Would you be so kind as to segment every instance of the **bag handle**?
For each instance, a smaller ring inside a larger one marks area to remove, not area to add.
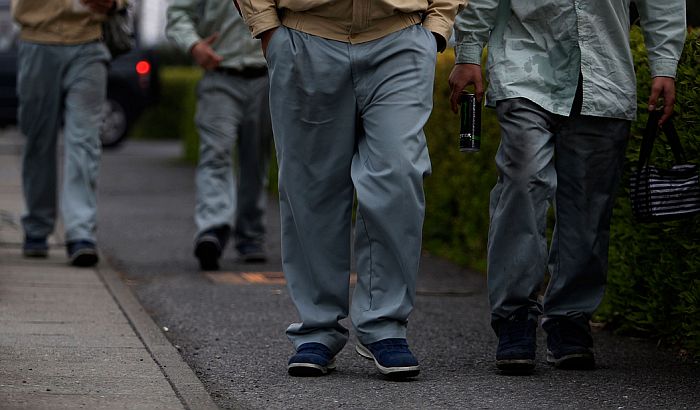
[[[644,132],[640,152],[637,169],[640,170],[649,163],[654,142],[662,130],[666,135],[668,143],[672,150],[676,164],[682,164],[686,162],[685,155],[676,130],[671,118],[667,119],[661,127],[657,126],[663,112],[659,110],[656,110],[649,113],[647,124]]]
[[[669,144],[673,152],[676,164],[679,165],[687,162],[680,140],[674,125],[670,117],[661,127],[666,135],[668,144]]]

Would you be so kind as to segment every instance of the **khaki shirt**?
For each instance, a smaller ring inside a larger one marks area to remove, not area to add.
[[[101,24],[107,16],[90,12],[79,0],[12,0],[11,5],[13,17],[21,27],[20,38],[26,41],[40,43],[73,45],[99,40],[102,36]],[[117,9],[125,8],[126,0],[115,0]]]
[[[420,23],[429,30],[440,35],[445,39],[449,39],[456,14],[468,2],[464,0],[236,0],[240,6],[241,14],[255,37],[266,31],[282,25],[299,31],[329,39],[351,43],[360,43],[374,40],[407,27]]]

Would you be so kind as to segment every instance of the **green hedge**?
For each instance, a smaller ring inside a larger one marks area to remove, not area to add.
[[[436,71],[433,112],[425,129],[432,165],[432,175],[426,179],[425,185],[426,197],[426,220],[424,228],[424,248],[433,254],[450,259],[462,265],[484,271],[486,266],[486,237],[489,221],[488,208],[490,191],[497,179],[494,157],[499,143],[499,129],[494,110],[486,109],[482,110],[482,131],[481,148],[479,152],[460,152],[458,148],[459,124],[459,116],[450,110],[448,77],[454,62],[454,55],[450,50],[439,56]]]
[[[196,106],[196,86],[202,74],[201,68],[186,66],[167,66],[160,69],[160,79],[161,85],[159,102],[145,111],[130,131],[129,138],[165,138],[180,139],[183,143],[183,157],[190,162],[196,162],[198,151],[198,140],[196,128],[194,124],[194,118]]]
[[[627,187],[631,171],[636,165],[643,129],[647,121],[646,109],[650,86],[649,68],[641,33],[636,28],[632,33],[633,52],[635,57],[639,96],[639,118],[633,125],[633,135],[628,148],[625,175],[614,213],[614,222],[611,228],[610,267],[608,291],[598,314],[600,318],[611,323],[618,331],[656,338],[661,342],[687,348],[693,355],[700,356],[700,216],[673,223],[638,224],[632,219]],[[700,31],[689,32],[677,76],[677,100],[674,120],[688,159],[697,164],[700,146]],[[659,165],[668,165],[673,161],[669,147],[656,143],[654,154]]]

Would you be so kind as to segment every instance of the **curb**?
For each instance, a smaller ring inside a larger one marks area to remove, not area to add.
[[[137,335],[140,339],[186,409],[214,410],[219,408],[214,402],[202,383],[196,376],[190,367],[185,363],[176,349],[167,339],[153,320],[146,312],[130,289],[123,283],[118,273],[104,260],[98,266],[95,271],[124,314]],[[235,408],[242,408],[236,403],[232,403]]]

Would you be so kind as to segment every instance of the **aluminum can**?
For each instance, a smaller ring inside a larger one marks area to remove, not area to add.
[[[459,96],[460,112],[460,124],[459,147],[460,151],[467,152],[475,152],[480,150],[481,132],[481,105],[476,99],[475,94],[462,91]]]

